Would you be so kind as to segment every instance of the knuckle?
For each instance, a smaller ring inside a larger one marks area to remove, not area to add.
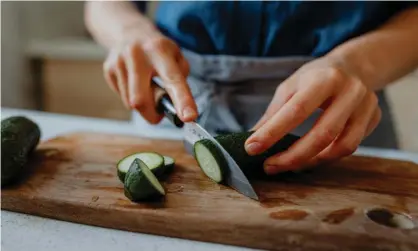
[[[169,85],[176,85],[183,84],[184,82],[184,78],[181,74],[177,73],[166,72],[165,77],[164,77],[167,82],[171,84]]]
[[[125,47],[123,53],[123,57],[128,60],[129,59],[130,59],[139,63],[143,66],[147,65],[147,60],[145,59],[144,52],[139,43],[135,41]]]
[[[346,74],[344,71],[337,67],[331,67],[327,69],[326,75],[328,80],[332,83],[336,85],[343,83],[346,79]]]
[[[269,145],[273,144],[274,140],[276,137],[274,130],[275,129],[270,126],[267,125],[263,127],[265,128],[261,128],[256,132],[255,136],[254,134],[256,140],[260,142],[263,142],[263,145],[271,146]]]
[[[351,142],[345,141],[341,143],[338,148],[339,148],[339,151],[340,155],[345,156],[353,154],[357,149],[358,148],[358,144],[355,142]]]
[[[292,97],[294,93],[292,92],[292,88],[288,86],[285,82],[284,84],[281,84],[275,89],[274,94],[274,98],[279,97],[283,98],[286,102]]]
[[[268,164],[271,165],[277,165],[284,166],[288,167],[297,166],[301,163],[300,156],[298,156],[294,154],[288,154],[285,156],[275,155],[269,158],[268,160]]]
[[[317,134],[317,145],[326,145],[330,143],[335,139],[338,134],[339,131],[335,127],[331,128],[327,128],[320,130]]]
[[[124,54],[127,55],[137,55],[139,51],[140,53],[140,48],[139,43],[135,41],[136,42],[133,42],[129,44],[125,47]]]
[[[141,111],[145,109],[147,107],[147,103],[145,98],[140,95],[134,95],[130,100],[131,106]]]
[[[369,98],[371,105],[376,106],[377,106],[379,101],[375,93],[371,92],[368,98]]]
[[[116,65],[118,68],[122,68],[124,65],[124,59],[122,55],[119,55],[116,60]]]
[[[275,136],[274,129],[272,128],[267,128],[264,132],[263,138],[265,138],[269,142],[273,140]]]
[[[282,165],[289,166],[289,167],[292,166],[298,166],[298,165],[300,162],[299,158],[296,156],[290,156],[288,157],[284,160],[281,161]]]
[[[358,97],[365,97],[363,96],[367,93],[367,89],[360,80],[352,78],[348,80],[348,83],[352,89],[353,93]]]
[[[171,44],[169,40],[164,38],[155,38],[143,44],[143,47],[144,51],[162,51],[171,46]]]
[[[300,102],[293,104],[290,108],[291,112],[292,112],[294,117],[296,118],[300,116],[301,117],[308,113],[308,109],[304,103]]]
[[[113,48],[109,53],[106,59],[103,64],[103,70],[107,71],[111,71],[117,64],[118,58],[120,55],[120,49],[118,48]]]
[[[112,70],[113,66],[113,62],[109,59],[108,59],[103,63],[102,68],[103,66],[103,70],[105,73],[109,73]]]
[[[190,71],[190,67],[189,63],[185,60],[180,61],[182,62],[181,65],[181,69],[184,76],[185,76],[189,75]]]

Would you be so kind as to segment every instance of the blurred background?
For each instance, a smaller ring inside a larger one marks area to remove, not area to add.
[[[27,2],[19,1],[7,2],[1,1],[1,107],[19,108],[59,113],[120,120],[130,120],[130,112],[124,109],[118,97],[110,91],[104,80],[102,72],[102,64],[107,52],[94,42],[89,35],[85,27],[83,17],[84,2],[78,1],[35,1]],[[402,150],[418,152],[418,84],[418,70],[401,79],[387,89],[386,93],[390,101]],[[152,2],[147,14],[152,18],[157,2]]]

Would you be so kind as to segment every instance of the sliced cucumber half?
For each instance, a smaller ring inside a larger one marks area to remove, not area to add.
[[[143,161],[138,158],[135,158],[130,166],[129,170],[126,174],[124,185],[124,192],[127,197],[132,201],[138,201],[145,200],[166,195],[165,194],[165,190],[157,178],[149,168]]]
[[[162,155],[152,152],[138,152],[140,153],[135,153],[127,156],[119,161],[117,165],[117,173],[119,178],[123,183],[125,180],[125,176],[134,160],[137,158],[144,162],[148,167],[150,169],[154,172],[158,174],[163,172],[165,170],[160,170],[158,169],[164,168],[164,158]]]
[[[212,141],[207,139],[204,139],[199,141],[194,144],[194,150],[197,162],[204,173],[211,179],[215,182],[219,183],[223,181],[224,171],[225,171],[226,161],[221,151]]]

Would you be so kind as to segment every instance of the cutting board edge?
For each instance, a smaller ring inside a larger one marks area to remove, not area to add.
[[[306,234],[306,232],[288,231],[277,236],[267,231],[263,234],[258,234],[256,239],[251,239],[256,226],[248,225],[234,225],[238,230],[227,228],[228,224],[222,221],[211,221],[212,229],[206,229],[195,223],[200,222],[200,218],[196,217],[183,218],[178,215],[177,223],[182,224],[184,233],[172,231],[164,221],[159,222],[149,218],[150,216],[157,217],[150,214],[144,216],[141,219],[150,222],[140,222],[145,226],[153,222],[157,224],[154,231],[141,226],[141,224],[132,224],[138,219],[134,213],[123,221],[132,223],[129,225],[118,224],[117,220],[111,221],[100,221],[100,219],[92,217],[89,222],[77,219],[78,214],[84,216],[89,215],[97,216],[96,208],[84,205],[77,207],[71,203],[64,206],[70,206],[67,213],[59,215],[54,213],[54,207],[62,207],[64,204],[48,201],[47,197],[38,201],[39,205],[30,204],[30,199],[25,201],[22,206],[22,201],[14,201],[14,197],[2,196],[1,210],[22,213],[62,221],[130,232],[177,238],[242,247],[280,251],[304,248],[314,251],[333,251],[340,250],[340,247],[329,243],[329,238],[332,238],[334,243],[342,243],[334,239],[341,239],[342,242],[346,242],[349,246],[345,246],[345,250],[350,251],[355,251],[366,248],[368,251],[383,250],[376,244],[380,244],[386,248],[390,247],[395,249],[388,250],[401,250],[412,251],[418,249],[418,241],[410,243],[397,243],[390,241],[382,243],[382,239],[375,239],[365,235],[357,234],[350,237],[332,234],[331,232],[327,235],[315,233]],[[38,209],[41,204],[47,204],[49,208],[45,213]],[[18,209],[31,207],[35,209],[29,213]],[[111,214],[111,211],[102,207],[98,208],[105,214]],[[223,238],[222,232],[228,234],[228,238]],[[362,243],[367,245],[359,245],[361,239],[363,239]],[[188,229],[184,230],[184,226],[188,226]],[[276,230],[282,230],[278,226]],[[263,226],[259,226],[261,230]],[[176,226],[177,224],[170,224]]]

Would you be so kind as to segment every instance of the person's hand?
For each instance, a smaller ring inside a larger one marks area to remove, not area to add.
[[[150,80],[154,76],[158,76],[163,80],[165,89],[172,100],[177,112],[179,118],[185,122],[193,120],[197,117],[197,108],[186,80],[190,66],[182,55],[178,46],[172,41],[161,35],[157,35],[144,40],[131,35],[129,40],[125,41],[122,45],[112,49],[104,63],[104,73],[106,81],[112,90],[116,92],[121,98],[127,109],[136,109],[149,123],[154,124],[158,123],[162,120],[162,115],[158,114],[156,110],[152,85]]]
[[[263,152],[300,124],[318,108],[323,108],[323,113],[309,132],[296,142],[287,150],[271,157],[264,162],[264,169],[267,174],[274,174],[280,172],[300,169],[313,166],[319,163],[333,161],[353,153],[364,138],[374,130],[381,118],[381,111],[378,105],[377,96],[358,78],[343,66],[325,58],[321,58],[304,65],[278,87],[272,100],[264,115],[254,127],[255,132],[246,142],[245,146],[248,154],[253,155]]]

